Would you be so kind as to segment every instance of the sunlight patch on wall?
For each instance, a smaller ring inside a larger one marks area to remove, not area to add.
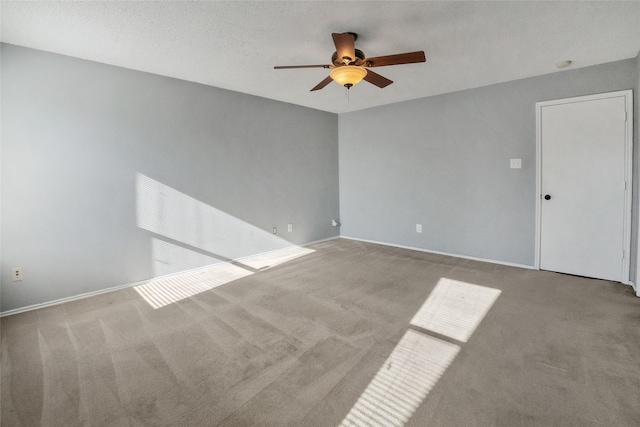
[[[223,263],[223,261],[165,241],[153,238],[152,237],[151,242],[153,261],[154,277],[159,277],[177,273],[215,264]]]
[[[201,270],[189,272],[169,277],[158,279],[142,285],[133,288],[141,295],[141,297],[155,309],[157,309],[225,284],[250,275],[254,273],[247,270],[225,262]]]
[[[156,280],[135,288],[153,308],[158,308],[251,274],[248,270],[233,265],[226,261],[240,259],[247,266],[257,270],[275,266],[313,252],[315,250],[296,246],[283,239],[176,190],[139,173],[136,176],[136,216],[137,226],[168,239],[151,238],[154,276],[160,277],[186,271],[186,273]],[[195,273],[187,270],[203,268]]]
[[[387,426],[401,427],[407,422],[459,352],[459,346],[429,336],[413,330],[408,330],[355,404],[339,426],[344,427]]]
[[[297,246],[290,247],[280,250],[276,250],[266,253],[240,259],[239,262],[242,264],[258,270],[276,266],[311,253],[315,252],[315,250]]]
[[[458,281],[442,277],[423,305],[412,319],[411,324],[418,327],[464,342],[468,340],[494,303],[500,294],[501,290]]]
[[[225,259],[233,259],[283,248],[290,246],[289,242],[255,226],[232,216],[142,174],[138,173],[136,180],[136,193],[137,223],[138,227],[205,251]]]

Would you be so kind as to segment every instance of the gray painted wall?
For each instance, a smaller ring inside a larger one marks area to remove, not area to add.
[[[159,265],[172,264],[160,272],[176,271],[222,260],[332,237],[339,233],[330,220],[338,217],[338,119],[337,115],[206,86],[29,49],[2,44],[2,181],[1,241],[2,311],[149,279],[157,274]],[[12,267],[23,267],[25,280],[12,283],[9,278]],[[294,232],[287,233],[287,223],[294,223]],[[272,227],[278,227],[278,236],[271,235]]]
[[[534,265],[535,231],[535,161],[536,157],[535,102],[540,101],[634,88],[638,85],[636,59],[572,70],[562,71],[542,76],[343,114],[339,116],[341,234],[345,236],[524,265]],[[509,169],[510,158],[522,158],[522,169]],[[420,235],[415,229],[417,223],[422,223],[423,231]],[[638,242],[634,234],[633,248]]]
[[[635,59],[585,68],[344,114],[340,116],[201,85],[3,44],[2,49],[2,139],[0,164],[1,208],[1,286],[3,311],[147,279],[165,273],[286,246],[335,236],[338,229],[330,227],[330,219],[341,216],[341,235],[526,265],[533,264],[535,213],[535,101],[635,88],[635,122],[638,130],[640,75],[640,55]],[[10,282],[9,268],[23,267],[25,281]],[[523,158],[523,170],[510,170],[508,159]],[[634,211],[633,251],[637,242],[637,210]],[[634,207],[637,203],[638,175],[634,170]],[[295,223],[294,233],[285,233],[288,222]],[[423,234],[415,234],[415,223],[423,224]],[[280,233],[274,237],[270,232],[275,225]],[[635,131],[636,157],[640,155]]]

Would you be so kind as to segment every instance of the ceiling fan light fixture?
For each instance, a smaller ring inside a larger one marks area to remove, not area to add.
[[[367,71],[365,68],[358,66],[352,66],[348,65],[335,68],[334,70],[330,72],[330,77],[339,84],[348,88],[349,88],[363,80],[363,78],[367,75]]]

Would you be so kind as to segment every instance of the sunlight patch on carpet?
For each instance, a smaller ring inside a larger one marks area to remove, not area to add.
[[[283,249],[271,251],[266,253],[239,259],[238,262],[257,270],[265,269],[271,267],[273,267],[278,265],[309,254],[315,252],[315,250],[298,246],[295,246]]]
[[[500,294],[501,290],[458,281],[442,277],[423,305],[412,319],[410,324],[451,338],[466,343],[492,306]]]
[[[339,427],[363,427],[367,426],[396,427],[404,426],[459,352],[460,347],[455,345],[413,330],[408,330],[342,422]]]
[[[414,329],[409,329],[341,423],[339,427],[401,427],[405,425],[447,369],[460,350],[460,346],[426,334]],[[486,315],[500,294],[501,290],[458,281],[441,277],[438,282],[421,307],[410,322],[410,326],[451,338],[462,343],[466,342]]]
[[[205,269],[189,272],[155,280],[134,288],[151,307],[157,309],[225,284],[250,275],[254,273],[247,270],[228,263],[221,263]]]

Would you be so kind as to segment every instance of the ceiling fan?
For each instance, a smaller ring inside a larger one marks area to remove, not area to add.
[[[312,91],[321,90],[333,80],[349,89],[354,85],[364,80],[380,88],[390,85],[392,81],[370,70],[370,68],[375,67],[426,62],[424,51],[420,51],[391,55],[367,58],[361,50],[355,49],[356,33],[348,32],[344,33],[331,33],[336,49],[331,58],[332,65],[309,65],[275,66],[274,69],[321,68],[332,69],[329,76],[310,90]]]

